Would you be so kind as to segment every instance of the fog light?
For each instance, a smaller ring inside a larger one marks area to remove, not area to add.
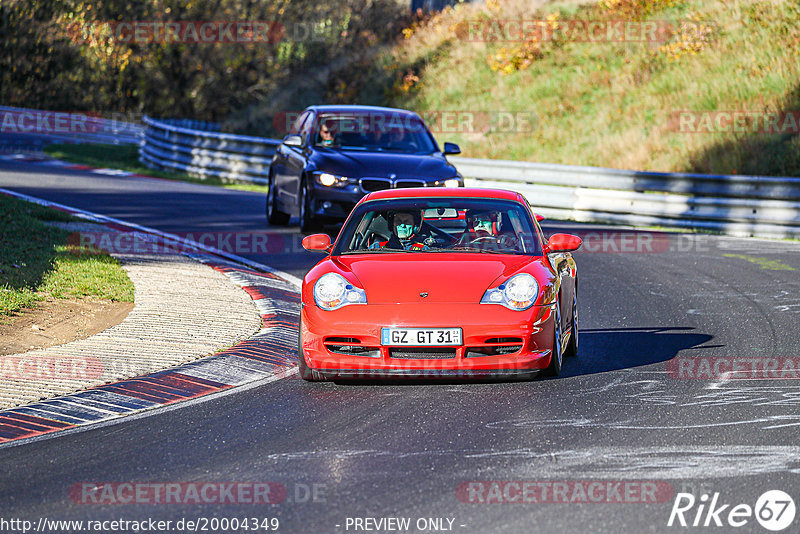
[[[332,206],[331,202],[327,201],[324,201],[323,204],[322,203],[324,209],[330,209]]]

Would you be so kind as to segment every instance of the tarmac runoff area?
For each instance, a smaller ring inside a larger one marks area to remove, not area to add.
[[[163,252],[156,254],[111,254],[119,260],[135,287],[134,308],[121,323],[91,337],[57,346],[0,357],[0,410],[36,401],[60,396],[116,381],[155,372],[199,359],[227,348],[253,336],[261,328],[262,318],[251,297],[222,272],[180,253]],[[59,223],[61,227],[77,232],[110,232],[107,226],[90,223]]]

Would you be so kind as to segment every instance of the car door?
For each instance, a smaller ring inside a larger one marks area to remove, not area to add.
[[[296,183],[294,184],[294,173],[291,168],[292,156],[295,152],[294,147],[289,147],[283,142],[278,147],[276,151],[276,155],[273,161],[273,175],[277,192],[277,196],[281,204],[290,207],[295,204]],[[284,138],[284,142],[290,136],[299,135],[302,127],[305,122],[312,113],[309,111],[304,111],[295,121]]]
[[[301,123],[298,133],[302,139],[302,146],[287,147],[286,158],[286,175],[287,193],[291,194],[292,198],[291,202],[297,209],[299,213],[299,196],[301,180],[302,176],[307,164],[311,136],[311,132],[315,114],[309,111]]]

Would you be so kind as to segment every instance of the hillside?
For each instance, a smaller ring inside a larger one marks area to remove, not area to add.
[[[751,0],[603,0],[599,2],[525,2],[518,0],[490,0],[480,5],[463,4],[430,17],[422,18],[404,30],[396,45],[362,61],[352,62],[327,77],[323,91],[309,91],[309,97],[340,103],[385,104],[412,109],[433,119],[437,139],[458,142],[467,156],[666,171],[784,175],[800,175],[800,0],[755,1]],[[434,123],[441,112],[454,112],[461,118],[473,119],[472,128]],[[498,123],[500,111],[532,120],[509,127]],[[540,31],[514,33],[517,21],[534,21]],[[590,32],[588,22],[605,24],[600,31]],[[299,98],[293,104],[295,108],[311,103]]]

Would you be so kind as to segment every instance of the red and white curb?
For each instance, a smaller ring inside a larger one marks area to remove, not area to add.
[[[186,255],[223,273],[251,296],[262,318],[262,327],[257,334],[227,350],[175,368],[99,386],[85,391],[0,411],[0,445],[29,440],[57,432],[114,420],[140,412],[217,393],[232,388],[264,381],[296,376],[300,280],[293,276],[249,260],[160,231],[90,212],[6,190],[0,188],[0,193],[51,207],[123,232],[136,232],[138,236],[157,242],[178,243],[185,247]]]

